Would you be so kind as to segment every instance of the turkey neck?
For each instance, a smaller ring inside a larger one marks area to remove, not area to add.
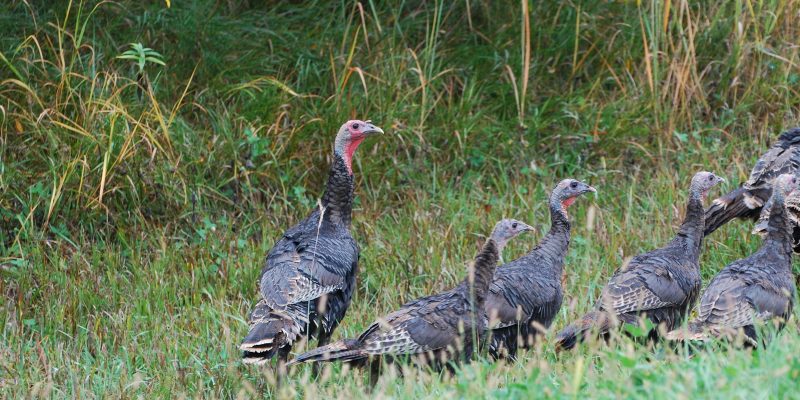
[[[554,198],[550,200],[549,206],[551,218],[551,225],[550,229],[540,242],[538,246],[528,254],[534,254],[540,257],[546,257],[554,261],[562,260],[566,255],[570,241],[570,232],[571,226],[565,208],[558,199]],[[560,271],[561,263],[557,263]]]
[[[330,171],[325,192],[322,198],[322,204],[325,209],[322,221],[334,224],[349,226],[351,221],[352,204],[354,189],[354,179],[348,169],[342,156],[335,154],[334,161]]]
[[[475,310],[482,310],[490,284],[493,278],[494,273],[499,257],[500,248],[494,240],[490,238],[486,242],[475,260],[473,269],[464,282],[467,292],[471,286],[474,297],[473,304]]]
[[[704,226],[705,224],[704,217],[703,196],[696,190],[690,191],[690,197],[688,202],[686,215],[677,235],[675,241],[684,245],[690,252],[690,256],[696,260],[699,258],[700,249],[702,244]]]
[[[781,254],[791,254],[792,248],[792,241],[791,230],[788,226],[788,222],[786,217],[785,200],[780,190],[776,188],[776,190],[773,190],[772,203],[769,213],[768,226],[768,233],[764,244],[776,246],[780,250]]]

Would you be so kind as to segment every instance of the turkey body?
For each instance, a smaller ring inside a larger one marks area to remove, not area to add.
[[[776,189],[770,201],[767,235],[760,249],[749,257],[735,261],[724,268],[713,278],[700,300],[697,317],[689,323],[688,330],[677,330],[668,334],[668,338],[678,340],[704,340],[710,337],[735,338],[741,331],[748,345],[756,346],[759,341],[755,325],[757,321],[777,321],[780,330],[792,313],[796,289],[792,269],[792,228],[789,222],[781,189]]]
[[[477,342],[485,331],[485,321],[480,314],[475,312],[474,302],[470,299],[468,283],[463,282],[454,288],[448,291],[409,302],[396,311],[385,316],[382,320],[372,324],[358,339],[364,345],[363,354],[370,355],[413,356],[419,357],[416,361],[438,367],[450,361],[459,360],[469,360],[472,356]]]
[[[706,224],[704,234],[709,235],[723,225],[733,219],[761,219],[763,223],[758,230],[766,226],[766,221],[769,208],[767,202],[771,197],[774,179],[784,173],[800,174],[800,128],[794,128],[782,133],[768,151],[761,156],[753,168],[747,181],[738,188],[729,193],[714,200],[706,212],[705,217]],[[796,252],[800,252],[800,225],[794,223],[794,247]]]
[[[680,238],[663,248],[634,257],[627,266],[616,271],[601,295],[600,310],[614,313],[622,323],[637,324],[640,316],[645,315],[654,325],[663,325],[668,330],[678,325],[697,300],[701,284],[699,269],[699,248],[691,241]]]
[[[550,259],[542,257],[541,252],[534,249],[531,253],[506,264],[499,268],[492,283],[485,308],[490,330],[489,353],[495,359],[506,357],[515,358],[518,347],[527,348],[533,345],[535,338],[549,328],[559,311],[563,300],[563,291],[561,281],[561,268],[563,264],[563,258],[559,259],[554,253]]]
[[[655,325],[660,325],[666,330],[671,330],[681,321],[697,300],[701,285],[701,280],[697,258],[693,253],[691,243],[683,243],[682,237],[676,239],[666,247],[634,257],[629,263],[616,271],[604,289],[594,311],[587,314],[579,320],[563,329],[557,336],[557,346],[561,349],[571,349],[593,329],[602,336],[606,335],[612,328],[620,323],[638,325],[640,317],[645,317]],[[650,331],[651,338],[657,337],[657,330]]]
[[[487,288],[499,256],[495,242],[489,239],[475,260],[474,276],[468,277],[455,287],[444,292],[414,300],[404,304],[397,310],[375,321],[357,339],[344,339],[302,354],[290,363],[330,361],[336,360],[361,364],[371,357],[383,357],[389,360],[400,357],[410,357],[423,364],[439,367],[453,361],[470,359],[479,340],[485,330],[485,321],[482,310]]]
[[[551,222],[551,228],[538,245],[525,255],[498,268],[495,272],[485,305],[490,337],[488,344],[489,354],[495,359],[507,357],[515,360],[518,348],[528,348],[533,345],[537,336],[542,334],[549,328],[561,307],[563,299],[562,276],[564,264],[570,241],[570,225],[567,209],[578,196],[596,190],[583,182],[572,179],[564,179],[554,188],[549,199],[549,207]]]
[[[260,299],[249,317],[250,331],[240,347],[243,352],[243,360],[247,363],[265,363],[277,354],[284,361],[295,342],[304,337],[315,337],[323,346],[344,317],[353,295],[358,267],[359,249],[349,230],[352,198],[354,189],[353,180],[341,157],[336,156],[322,201],[322,209],[317,208],[306,218],[285,232],[268,254],[259,281]]]
[[[763,248],[750,257],[737,261],[727,266],[713,279],[700,301],[697,318],[689,324],[689,335],[681,338],[702,340],[710,335],[721,337],[733,338],[741,331],[746,336],[747,344],[755,346],[758,342],[758,336],[755,327],[755,321],[775,320],[779,322],[778,328],[782,328],[792,313],[796,288],[793,275],[790,269],[791,261],[786,257],[779,256],[773,249]]]
[[[706,172],[700,172],[693,178],[686,216],[676,236],[664,247],[634,257],[626,264],[616,270],[603,290],[594,310],[561,331],[556,337],[558,349],[570,349],[585,338],[592,329],[604,337],[612,327],[621,323],[637,325],[642,317],[669,332],[680,323],[697,300],[701,285],[699,266],[704,224],[704,211],[702,201],[707,190],[722,179]],[[653,339],[658,337],[658,330],[653,328],[648,335]]]

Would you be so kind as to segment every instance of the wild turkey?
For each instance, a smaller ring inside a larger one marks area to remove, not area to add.
[[[515,359],[518,346],[526,348],[533,344],[534,337],[550,326],[561,306],[563,297],[562,284],[562,270],[570,239],[570,225],[567,209],[579,195],[589,192],[597,192],[594,188],[585,183],[572,179],[564,179],[554,188],[549,199],[549,206],[552,224],[550,230],[536,247],[525,255],[498,268],[495,273],[485,305],[490,331],[489,354],[496,359],[505,357]]]
[[[800,174],[800,128],[795,128],[782,133],[771,147],[756,163],[751,172],[749,179],[737,189],[721,197],[714,200],[705,215],[706,223],[704,234],[708,235],[729,221],[735,218],[748,219],[756,219],[760,216],[766,221],[769,207],[763,207],[771,195],[773,180],[778,176],[785,173]],[[794,235],[797,239],[795,247],[796,252],[800,252],[800,227],[796,226]]]
[[[800,253],[800,192],[793,192],[784,199],[784,206],[787,212],[786,217],[788,218],[791,231],[793,252]],[[767,236],[768,230],[769,212],[762,212],[752,232],[761,236],[762,238]],[[764,210],[769,210],[771,206],[772,197],[764,205]]]
[[[709,190],[724,180],[709,172],[699,172],[692,178],[686,215],[675,238],[665,246],[656,250],[636,256],[616,271],[603,289],[595,309],[561,331],[557,336],[557,349],[571,349],[592,330],[604,336],[620,321],[627,324],[637,324],[640,317],[646,317],[657,326],[662,325],[667,331],[672,330],[696,301],[700,287],[699,258],[703,238],[704,218],[703,202]],[[657,337],[657,329],[650,332],[652,338]]]
[[[315,209],[308,217],[288,230],[269,252],[259,280],[260,299],[249,316],[249,333],[240,345],[245,363],[264,364],[277,354],[280,360],[285,361],[294,343],[303,337],[316,337],[320,345],[324,345],[347,311],[355,286],[359,249],[350,232],[352,202],[354,195],[354,181],[352,169],[352,157],[357,147],[366,137],[384,132],[369,121],[350,120],[340,127],[334,143],[334,158],[320,208]]]
[[[474,347],[474,338],[485,332],[485,322],[482,311],[477,315],[476,310],[483,310],[483,306],[496,265],[503,248],[510,239],[533,228],[519,221],[506,219],[497,223],[491,235],[477,256],[469,275],[456,287],[447,291],[408,302],[399,309],[374,322],[356,339],[344,339],[302,354],[290,363],[341,361],[362,365],[370,358],[385,356],[389,359],[403,356],[412,357],[418,362],[439,367],[462,356],[466,360],[471,358]]]
[[[760,249],[751,256],[731,263],[715,276],[703,294],[698,307],[698,316],[688,324],[688,328],[672,331],[666,336],[670,340],[703,340],[713,337],[734,339],[740,332],[744,333],[745,344],[757,346],[758,339],[754,323],[757,320],[778,320],[780,328],[791,315],[796,287],[792,271],[792,246],[791,229],[784,204],[784,197],[799,186],[795,175],[783,174],[774,181],[775,186],[770,202],[767,235]]]

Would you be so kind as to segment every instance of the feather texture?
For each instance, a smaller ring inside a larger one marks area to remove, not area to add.
[[[697,317],[691,322],[686,330],[678,330],[668,333],[667,338],[675,340],[704,340],[711,337],[731,338],[742,332],[746,337],[746,343],[753,345],[759,342],[754,327],[757,321],[778,320],[781,326],[791,316],[796,288],[791,268],[792,245],[792,228],[784,206],[785,202],[780,190],[776,190],[769,202],[770,206],[766,238],[760,249],[749,257],[733,262],[720,271],[712,280],[699,302]]]
[[[570,224],[566,209],[578,195],[595,190],[584,183],[570,178],[559,183],[552,192],[549,199],[549,207],[551,219],[551,228],[538,245],[525,255],[498,268],[494,276],[485,306],[485,311],[490,337],[488,344],[489,354],[496,359],[506,357],[514,359],[518,348],[527,348],[533,345],[537,336],[542,335],[550,327],[562,304],[563,298],[562,276],[564,261],[570,241]]]
[[[780,175],[786,173],[797,174],[800,170],[800,128],[793,128],[781,134],[769,150],[759,158],[753,168],[747,181],[733,191],[713,201],[705,215],[706,226],[704,231],[704,235],[709,235],[723,225],[733,219],[760,219],[765,227],[769,208],[766,204],[771,196],[774,179]],[[795,223],[796,236],[800,237],[800,228]],[[800,246],[796,246],[796,251],[800,251]]]
[[[474,311],[482,308],[482,304],[476,304],[474,299],[481,296],[472,294],[487,290],[486,286],[481,289],[479,280],[467,277],[456,287],[448,291],[414,300],[405,304],[401,308],[374,322],[356,339],[345,339],[299,356],[290,364],[313,361],[362,361],[373,356],[410,356],[429,355],[430,361],[445,362],[463,356],[470,356],[475,345],[474,337],[480,334],[485,328],[483,316]],[[498,249],[494,241],[489,239],[475,260],[474,268],[476,276],[487,272],[490,278],[499,257]],[[488,280],[482,285],[488,286]]]
[[[336,155],[322,202],[322,209],[316,209],[305,219],[285,232],[269,252],[259,280],[260,299],[249,317],[250,331],[240,346],[245,363],[265,363],[276,354],[285,359],[294,343],[303,337],[317,337],[323,345],[345,315],[355,287],[359,250],[349,231],[351,207],[354,186],[353,179],[342,157]]]
[[[344,339],[300,355],[290,363],[344,361],[362,365],[371,358],[384,357],[390,360],[399,357],[409,357],[437,368],[457,359],[469,360],[485,331],[484,304],[501,251],[506,242],[520,233],[532,229],[526,224],[513,220],[503,220],[496,225],[491,237],[487,240],[476,258],[468,276],[457,286],[444,292],[410,301],[397,310],[374,322],[356,339]]]
[[[704,221],[703,196],[711,186],[703,186],[708,176],[701,172],[693,177],[686,215],[677,235],[666,246],[634,257],[626,264],[616,270],[603,290],[594,310],[574,323],[563,329],[556,337],[558,349],[570,349],[585,338],[593,330],[604,336],[616,323],[637,324],[640,318],[647,318],[655,325],[671,331],[682,319],[697,300],[701,283],[699,268],[699,259],[703,236]],[[657,336],[658,331],[654,330],[649,333],[652,338]]]

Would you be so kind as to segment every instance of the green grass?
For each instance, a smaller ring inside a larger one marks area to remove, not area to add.
[[[630,255],[659,246],[671,237],[682,217],[689,179],[696,170],[708,169],[729,178],[719,194],[745,179],[756,157],[780,131],[800,121],[797,1],[656,2],[532,2],[527,23],[521,2],[306,2],[302,3],[189,1],[85,4],[79,1],[36,3],[12,0],[0,6],[0,289],[0,397],[105,398],[367,396],[365,375],[333,365],[315,377],[307,366],[294,370],[279,389],[271,370],[241,365],[237,346],[247,329],[245,318],[256,297],[256,282],[265,253],[285,229],[306,215],[321,194],[336,128],[350,117],[370,118],[389,134],[364,143],[356,155],[357,197],[353,231],[362,249],[358,292],[336,337],[355,336],[375,318],[416,297],[446,289],[462,278],[484,235],[500,217],[516,217],[543,229],[513,242],[504,254],[507,261],[531,248],[548,226],[546,194],[562,177],[582,178],[598,188],[599,197],[580,199],[572,209],[573,241],[567,260],[566,302],[553,327],[557,330],[591,306],[610,273]],[[483,397],[792,398],[800,375],[800,339],[795,318],[767,349],[755,352],[713,347],[691,355],[657,346],[651,349],[621,337],[609,346],[587,345],[569,354],[555,354],[549,341],[511,365],[474,362],[448,377],[408,368],[404,377],[384,376],[374,394],[399,398]],[[707,239],[702,263],[705,282],[726,264],[758,248],[748,224],[737,221]],[[163,54],[166,66],[146,65],[149,89],[137,88],[137,66],[116,57],[138,42]]]

